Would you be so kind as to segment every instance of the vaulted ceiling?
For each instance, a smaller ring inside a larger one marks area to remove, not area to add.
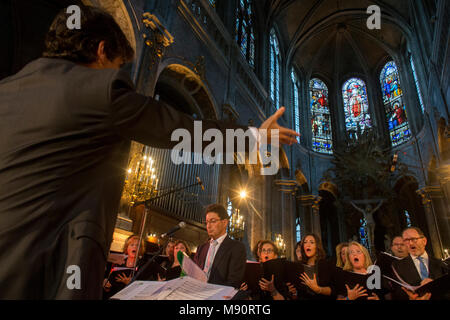
[[[409,0],[273,0],[259,3],[262,7],[260,11],[264,17],[267,29],[276,24],[284,58],[298,67],[306,77],[317,74],[329,79],[341,79],[352,74],[369,74],[374,72],[385,57],[389,56],[393,57],[399,51],[409,32]],[[366,9],[371,5],[378,5],[381,9],[381,30],[369,30],[366,23],[369,16]]]

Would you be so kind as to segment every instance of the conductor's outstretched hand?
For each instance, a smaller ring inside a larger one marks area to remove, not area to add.
[[[279,136],[278,134],[280,144],[286,144],[291,145],[298,142],[296,138],[300,136],[300,134],[293,130],[281,126],[277,123],[278,119],[282,116],[285,111],[285,107],[281,107],[265,121],[262,124],[259,129],[267,129],[268,143],[271,143],[272,139],[277,138],[270,133],[272,129],[279,129]]]

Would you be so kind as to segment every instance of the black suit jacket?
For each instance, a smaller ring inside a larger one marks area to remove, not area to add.
[[[239,288],[243,281],[244,277],[246,261],[246,250],[244,245],[240,242],[232,239],[227,235],[219,248],[215,256],[211,270],[208,282],[215,284],[231,286]],[[209,241],[199,247],[194,257],[194,261],[203,270],[209,247]]]
[[[125,72],[117,70],[95,70],[60,59],[41,58],[30,63],[18,73],[0,82],[0,299],[85,298],[101,298],[103,273],[116,220],[119,202],[123,187],[131,139],[153,147],[170,148],[179,142],[170,142],[171,133],[176,129],[185,128],[192,133],[194,125],[193,118],[151,98],[136,93],[132,82]],[[68,266],[79,266],[81,273],[81,289],[68,290],[66,283],[71,274],[67,273]],[[203,130],[214,128],[224,131],[226,127],[239,128],[216,121],[203,121]]]
[[[420,276],[410,255],[400,260],[393,261],[392,265],[395,269],[399,275],[404,281],[413,286],[419,286],[422,280]],[[435,258],[428,255],[429,259],[428,267],[429,271],[429,279],[436,279],[448,273],[447,266],[440,260]],[[395,299],[408,299],[408,296],[399,287],[395,287],[393,294]],[[434,298],[439,298],[437,297],[431,297]]]

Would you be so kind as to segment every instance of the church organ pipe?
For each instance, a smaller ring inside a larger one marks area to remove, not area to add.
[[[194,165],[190,165],[188,168],[188,176],[193,176],[194,170]],[[187,209],[187,214],[190,218],[191,216],[191,205],[189,205]],[[194,160],[194,156],[193,152],[190,156],[192,162]]]
[[[157,151],[158,157],[158,161],[162,161],[161,162],[163,166],[161,178],[160,183],[160,187],[165,188],[167,187],[167,177],[170,170],[169,162],[167,162],[167,154],[165,150],[161,149],[156,149]],[[160,198],[156,204],[160,207],[164,207],[164,202],[165,204],[166,199],[162,198]]]
[[[188,184],[188,180],[186,176],[186,172],[187,168],[188,165],[182,165],[180,177],[180,180],[182,185],[186,185]],[[186,208],[185,209],[185,204],[182,200],[181,206],[181,210],[180,212],[183,217],[185,216],[185,212]],[[190,181],[189,183],[191,183]]]
[[[152,158],[155,164],[157,179],[158,177],[158,189],[165,193],[172,187],[187,185],[194,182],[196,176],[200,176],[206,191],[202,191],[200,185],[187,190],[183,193],[177,193],[157,200],[153,205],[156,207],[172,213],[182,219],[184,218],[199,222],[203,221],[203,205],[217,201],[217,194],[219,179],[220,165],[195,164],[195,160],[202,160],[202,154],[190,153],[191,164],[184,164],[176,165],[172,163],[170,150],[154,148],[144,147],[143,150],[145,156]],[[194,194],[197,196],[190,196]]]
[[[196,165],[195,168],[195,176],[200,176],[200,165]],[[191,205],[194,212],[195,215],[195,210],[197,206],[196,203],[192,203],[192,205]],[[197,153],[196,156],[198,160],[199,155]]]
[[[171,169],[168,175],[167,183],[168,187],[174,187],[176,183],[175,179],[176,169],[177,169],[175,165],[171,163],[170,168],[171,166]],[[173,212],[173,204],[175,200],[175,194],[171,194],[166,200],[166,210],[170,212]]]
[[[183,201],[186,190],[182,190],[184,191],[175,194],[175,199],[174,208],[173,212],[178,215],[183,215],[181,204]],[[179,164],[181,165],[177,165],[177,169],[175,178],[177,182],[177,185],[182,186],[183,184],[181,173],[185,164]]]
[[[162,185],[165,190],[165,191],[169,191],[168,188],[171,187],[170,175],[173,173],[171,162],[168,161],[169,153],[165,150],[160,150],[161,154],[161,159],[164,163],[165,167],[163,180],[163,184]],[[170,197],[164,197],[166,198],[161,198],[159,205],[160,207],[164,209],[168,209],[167,206]]]

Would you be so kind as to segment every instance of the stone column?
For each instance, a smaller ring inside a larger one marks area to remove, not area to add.
[[[297,181],[284,179],[285,180],[276,180],[275,183],[278,186],[281,193],[281,201],[282,201],[284,210],[282,211],[281,218],[282,218],[281,225],[281,233],[286,244],[286,254],[285,252],[287,258],[292,258],[294,253],[295,237],[295,227],[294,229],[296,215],[295,212],[295,205],[294,207],[295,197],[294,199],[296,182]]]
[[[430,239],[434,254],[434,256],[440,259],[443,257],[443,249],[440,230],[436,213],[435,203],[438,198],[444,198],[440,187],[438,186],[427,186],[415,191],[422,197],[422,203],[424,207],[425,211],[427,224],[428,226]]]
[[[312,207],[313,219],[313,232],[320,237],[321,237],[321,233],[320,218],[319,204],[322,198],[319,196],[314,196]]]
[[[320,236],[321,232],[320,227],[320,223],[319,204],[321,197],[313,195],[300,195],[298,198],[300,201],[303,208],[304,218],[304,233],[315,233]]]

